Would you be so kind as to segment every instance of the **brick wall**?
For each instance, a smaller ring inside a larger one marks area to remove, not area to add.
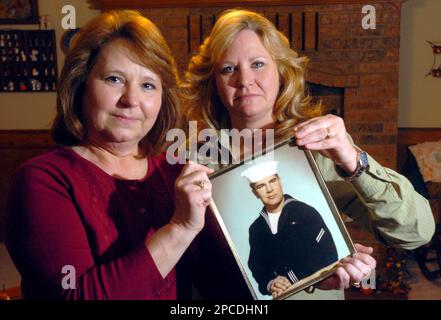
[[[387,2],[380,1],[369,3],[376,8],[377,29],[373,30],[364,30],[361,26],[363,15],[361,11],[363,4],[305,5],[283,6],[254,6],[250,9],[263,13],[285,33],[290,40],[293,48],[311,59],[307,75],[307,81],[327,86],[344,88],[344,115],[348,130],[358,144],[370,153],[382,164],[393,169],[396,165],[399,53],[400,19],[401,4],[397,2]],[[139,9],[142,13],[158,25],[168,41],[175,56],[181,73],[184,71],[192,54],[196,51],[203,38],[208,34],[217,15],[227,7],[193,8],[165,8]]]

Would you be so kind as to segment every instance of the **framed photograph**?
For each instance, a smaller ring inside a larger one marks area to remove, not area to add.
[[[289,140],[277,145],[270,151],[219,171],[210,176],[212,187],[212,202],[210,206],[218,221],[252,295],[256,300],[284,299],[306,288],[330,275],[335,267],[341,259],[355,252],[355,248],[323,179],[311,152],[291,145]]]
[[[39,23],[38,0],[0,0],[0,24],[34,24]]]

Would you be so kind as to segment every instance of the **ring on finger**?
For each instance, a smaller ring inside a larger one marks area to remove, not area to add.
[[[356,282],[352,282],[351,285],[356,288],[360,288],[360,281]]]
[[[205,182],[202,180],[196,180],[198,181],[194,181],[193,184],[199,187],[201,190],[205,188],[204,187]]]
[[[333,138],[333,134],[332,134],[330,129],[328,126],[326,129],[326,134],[325,139],[327,140]]]

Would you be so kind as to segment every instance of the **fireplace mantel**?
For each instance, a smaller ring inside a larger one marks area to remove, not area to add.
[[[240,1],[234,0],[164,0],[160,1],[156,0],[89,0],[92,8],[103,10],[123,8],[132,9],[163,8],[171,8],[212,7],[218,7],[263,6],[310,5],[343,4],[366,4],[366,0],[244,0]],[[374,3],[400,3],[408,0],[375,0]]]

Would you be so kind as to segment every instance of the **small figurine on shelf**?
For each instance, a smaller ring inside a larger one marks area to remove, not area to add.
[[[22,49],[21,52],[21,60],[22,62],[26,62],[27,60],[26,55]]]
[[[45,53],[42,54],[42,59],[43,61],[47,61],[47,58]]]
[[[44,75],[47,76],[48,76],[48,69],[46,66],[44,70]]]
[[[32,62],[34,62],[38,61],[38,57],[37,57],[39,53],[39,51],[35,49],[32,49],[31,51],[30,58]]]
[[[11,81],[9,81],[8,84],[8,90],[10,91],[14,91],[15,89],[14,83]]]
[[[15,46],[18,47],[19,47],[18,34],[14,34]]]
[[[55,68],[52,67],[51,70],[51,76],[55,76]]]
[[[47,91],[49,91],[49,84],[46,82],[44,86],[44,90]]]
[[[31,85],[32,91],[41,91],[41,86],[42,88],[41,82],[36,79],[31,79]]]
[[[19,48],[15,48],[14,51],[15,57],[15,61],[18,62],[20,61],[20,57],[19,55],[20,51],[19,53]]]
[[[34,76],[38,76],[39,74],[39,70],[38,72],[37,68],[32,68],[32,70],[31,75]]]
[[[56,91],[56,83],[54,82],[52,82],[52,91]]]
[[[20,82],[19,86],[19,90],[22,91],[26,91],[27,89],[27,87],[24,82]]]

